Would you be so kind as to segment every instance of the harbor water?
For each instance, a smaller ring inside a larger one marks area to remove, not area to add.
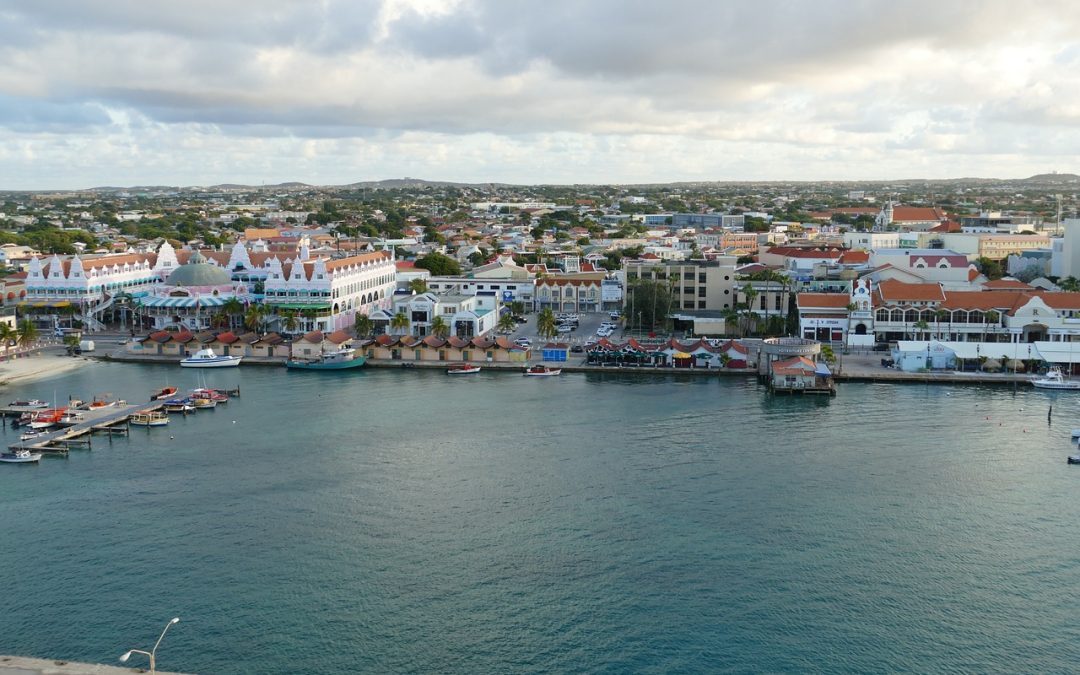
[[[829,672],[1068,672],[1080,662],[1080,517],[1080,467],[1066,466],[1070,429],[1080,426],[1080,395],[960,386],[845,384],[836,399],[772,398],[753,379],[579,374],[537,379],[499,372],[449,378],[440,372],[383,370],[325,373],[251,367],[194,373],[174,367],[100,363],[59,377],[4,390],[4,399],[111,396],[141,401],[163,385],[241,388],[241,396],[226,405],[120,438],[94,437],[93,447],[25,466],[0,466],[0,653],[112,663],[128,648],[149,649],[169,617],[181,616],[158,650],[158,668],[196,673]],[[18,432],[6,427],[0,441],[14,442]]]

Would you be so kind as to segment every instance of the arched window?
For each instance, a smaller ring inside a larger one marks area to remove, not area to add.
[[[892,309],[890,313],[891,321],[899,323],[904,321],[904,314],[903,310],[897,309]]]
[[[911,323],[919,322],[919,312],[913,309],[905,310],[904,317],[904,321]]]
[[[881,309],[876,312],[876,320],[882,322],[889,321],[889,311],[885,309]]]

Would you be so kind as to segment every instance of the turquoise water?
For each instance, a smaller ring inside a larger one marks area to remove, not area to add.
[[[0,652],[111,663],[127,648],[150,648],[168,617],[181,616],[159,650],[159,668],[203,673],[454,672],[1068,672],[1080,662],[1080,517],[1080,468],[1065,465],[1070,427],[1080,427],[1080,397],[1024,390],[848,384],[834,401],[769,397],[751,381],[577,375],[537,379],[498,372],[454,379],[437,372],[375,370],[331,374],[243,368],[206,374],[210,386],[241,386],[243,396],[227,406],[114,440],[95,438],[94,448],[29,466],[0,466],[0,564],[8,573],[0,595]],[[173,367],[96,364],[73,374],[5,391],[5,398],[111,394],[135,400],[166,384],[194,386],[196,375]]]

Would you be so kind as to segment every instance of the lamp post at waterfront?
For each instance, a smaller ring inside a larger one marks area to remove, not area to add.
[[[148,656],[150,663],[150,673],[156,673],[156,664],[155,660],[156,650],[170,627],[180,621],[179,617],[173,617],[166,625],[154,646],[150,652],[134,649],[128,651],[121,655],[119,659],[121,663],[126,663],[133,653],[142,654]]]

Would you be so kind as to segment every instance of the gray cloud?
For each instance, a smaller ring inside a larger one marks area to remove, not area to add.
[[[211,146],[242,152],[261,141],[275,148],[261,155],[281,167],[296,166],[294,154],[362,147],[364,156],[401,157],[432,167],[432,154],[413,145],[418,136],[436,144],[440,156],[474,157],[475,165],[508,172],[518,159],[537,169],[593,162],[596,167],[670,169],[663,161],[638,162],[633,152],[651,152],[687,167],[730,169],[736,156],[759,167],[793,166],[801,175],[841,167],[839,156],[857,158],[878,170],[907,152],[952,158],[1014,152],[1056,154],[1038,146],[1080,127],[1080,42],[1080,5],[1054,0],[1023,8],[1002,0],[751,2],[608,0],[468,0],[438,5],[427,0],[201,1],[168,4],[129,0],[8,0],[0,11],[0,131],[39,161],[47,146],[118,144],[142,155]],[[706,149],[725,160],[695,156]]]

